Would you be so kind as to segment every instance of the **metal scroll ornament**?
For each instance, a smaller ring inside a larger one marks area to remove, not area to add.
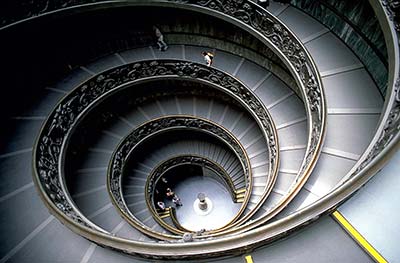
[[[384,123],[379,135],[373,146],[363,160],[358,166],[351,174],[349,177],[353,177],[360,173],[363,169],[376,159],[380,154],[388,145],[392,143],[394,139],[399,137],[400,127],[400,72],[397,72],[397,78],[394,82],[393,88],[389,90],[392,90],[389,100],[392,98],[392,102],[388,104],[386,111],[389,112],[386,119],[383,123]],[[393,36],[397,41],[396,45],[399,46],[400,42],[398,42],[400,35],[400,1],[396,0],[382,0],[381,2],[383,7],[386,12],[387,16],[396,32]],[[395,57],[396,60],[399,61],[399,57]]]
[[[108,172],[108,180],[110,193],[113,200],[120,210],[129,216],[130,214],[129,210],[123,200],[122,185],[122,177],[124,172],[124,168],[131,152],[141,143],[145,140],[157,134],[173,129],[192,129],[212,135],[221,140],[232,148],[242,165],[247,181],[246,185],[249,187],[250,175],[250,164],[244,150],[239,144],[236,139],[225,130],[217,125],[207,120],[189,116],[169,116],[154,120],[146,123],[133,130],[127,137],[123,139],[114,154]]]
[[[150,195],[150,200],[154,202],[152,195],[154,191],[154,188],[160,178],[170,169],[181,165],[188,164],[203,166],[215,172],[225,183],[232,196],[234,196],[236,190],[233,182],[227,171],[222,167],[213,161],[209,159],[202,156],[190,155],[182,155],[174,157],[163,162],[159,165],[152,171],[147,179],[148,183],[146,183],[147,187],[146,188],[147,193]]]
[[[168,226],[167,229],[178,227],[176,228],[184,231],[183,238],[184,240],[186,234],[191,231],[184,228],[179,222],[176,218],[172,219],[174,222],[174,226],[169,225],[169,224],[162,221],[158,214],[156,209],[155,204],[154,194],[156,186],[160,179],[169,170],[179,166],[188,164],[195,165],[207,168],[215,172],[215,176],[219,178],[219,181],[222,181],[232,198],[233,202],[237,202],[237,198],[236,191],[240,189],[236,189],[232,178],[226,170],[222,166],[206,157],[202,156],[194,155],[178,155],[162,162],[156,167],[152,170],[148,177],[146,181],[146,201],[148,208],[152,213],[156,221],[161,221],[162,224]],[[195,234],[195,237],[200,237],[207,232],[205,231],[196,232],[191,234],[193,239],[193,234]],[[244,176],[249,176],[243,173],[243,177],[247,180]],[[235,219],[233,219],[226,225],[228,225]],[[250,189],[246,188],[246,192]],[[246,207],[246,205],[242,205],[242,207]],[[234,218],[236,218],[240,215],[238,215]]]
[[[34,153],[35,178],[48,205],[74,222],[87,226],[94,225],[80,213],[73,203],[65,186],[63,165],[65,152],[70,135],[85,113],[92,109],[97,103],[119,89],[138,81],[149,79],[164,78],[171,78],[198,81],[210,84],[237,100],[250,111],[260,125],[269,146],[270,176],[276,176],[278,161],[277,139],[274,125],[266,109],[252,93],[244,85],[234,78],[216,69],[201,64],[177,60],[152,60],[123,65],[104,72],[85,82],[70,93],[59,103],[42,128]]]
[[[158,134],[178,129],[181,130],[194,130],[208,134],[220,140],[235,153],[242,166],[243,171],[246,183],[246,196],[240,211],[233,220],[237,218],[244,212],[252,190],[252,183],[250,163],[245,151],[235,137],[226,130],[215,123],[204,119],[190,116],[172,115],[150,121],[136,128],[127,136],[123,139],[114,153],[107,173],[108,190],[112,200],[117,207],[122,216],[126,218],[131,225],[141,231],[145,227],[146,234],[161,238],[170,238],[147,227],[138,220],[130,211],[123,197],[122,184],[123,175],[126,169],[126,165],[132,154],[139,145],[151,139]],[[185,156],[167,161],[167,164],[179,160],[183,162],[187,161],[207,163],[222,175],[227,173],[215,164],[202,158],[190,157]],[[149,204],[151,190],[155,176],[152,172],[147,179],[146,187],[143,193],[146,197],[147,204]],[[182,235],[183,233],[168,226],[163,226],[173,233]],[[164,164],[161,168],[168,168]],[[148,207],[151,211],[153,207]]]
[[[313,70],[313,65],[307,57],[307,53],[295,36],[284,26],[275,17],[254,5],[251,1],[239,0],[205,0],[201,1],[184,1],[186,2],[199,5],[205,7],[221,12],[228,16],[233,17],[248,25],[266,38],[289,60],[296,71],[299,75],[307,91],[306,97],[310,104],[312,111],[321,111],[321,88],[317,81],[318,76],[317,72]],[[321,114],[319,120],[322,120],[323,116]]]
[[[396,30],[398,33],[400,30],[400,1],[398,0],[382,0],[382,4],[385,8],[387,14],[389,18],[393,23]]]

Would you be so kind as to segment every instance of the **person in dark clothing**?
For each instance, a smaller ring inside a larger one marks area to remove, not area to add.
[[[183,205],[179,197],[175,194],[172,199],[172,202],[177,206],[182,206]]]

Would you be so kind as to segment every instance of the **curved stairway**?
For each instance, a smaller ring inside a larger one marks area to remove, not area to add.
[[[53,260],[68,253],[68,260],[79,262],[117,260],[134,262],[132,258],[101,248],[75,235],[63,226],[48,213],[37,196],[31,180],[31,164],[32,146],[42,124],[58,100],[86,79],[112,67],[141,60],[164,58],[182,59],[203,63],[200,52],[208,48],[183,45],[171,45],[167,52],[160,52],[151,47],[142,48],[116,53],[88,65],[83,65],[53,87],[47,87],[38,95],[40,103],[19,116],[12,116],[2,137],[4,141],[0,155],[0,165],[2,182],[0,202],[2,213],[1,233],[10,237],[7,243],[1,246],[2,260],[20,261],[27,258]],[[339,183],[360,157],[374,134],[383,103],[379,92],[363,66],[351,51],[323,26],[297,9],[289,6],[272,4],[270,9],[296,33],[314,58],[322,77],[328,106],[328,128],[323,150],[316,167],[306,184],[290,204],[279,214],[278,218],[295,212],[328,193]],[[207,118],[230,130],[242,143],[250,159],[254,180],[252,197],[247,207],[247,213],[255,206],[264,188],[268,173],[267,150],[261,142],[263,138],[250,116],[217,100],[210,100],[193,96],[175,96],[161,98],[113,117],[112,125],[96,133],[97,140],[83,153],[86,157],[74,171],[71,183],[71,195],[82,212],[96,224],[117,236],[136,240],[153,242],[155,241],[127,224],[118,214],[111,204],[106,188],[106,171],[113,151],[123,137],[131,130],[144,122],[166,115],[185,114]],[[221,50],[215,50],[215,61],[213,66],[235,76],[252,89],[268,109],[277,127],[280,150],[280,167],[276,182],[269,197],[253,219],[261,218],[282,200],[292,187],[304,156],[307,140],[307,121],[303,104],[296,94],[274,75],[248,60]],[[135,174],[149,173],[151,167],[167,156],[180,152],[199,154],[211,154],[212,145],[192,140],[168,145],[138,165]],[[146,214],[142,214],[142,221],[148,219],[150,227],[161,232],[165,231]],[[133,195],[138,187],[134,186],[125,193]],[[221,162],[223,158],[215,161],[229,166],[230,161]],[[53,252],[44,256],[39,252],[44,250]],[[136,214],[143,211],[142,207],[135,207]],[[52,240],[44,245],[40,240]],[[187,148],[199,150],[185,152]]]
[[[112,208],[109,197],[105,190],[106,188],[107,166],[111,159],[114,150],[122,139],[126,135],[133,129],[148,121],[171,115],[194,116],[207,118],[226,127],[226,123],[231,124],[231,132],[239,138],[243,146],[253,155],[250,160],[253,173],[258,172],[262,175],[254,180],[253,189],[257,189],[250,200],[256,200],[260,197],[255,193],[262,193],[267,181],[268,163],[259,161],[267,159],[267,151],[262,143],[254,144],[263,139],[258,129],[247,129],[247,127],[253,127],[251,118],[246,114],[242,114],[237,107],[225,105],[216,99],[210,101],[206,98],[191,96],[165,96],[154,101],[130,109],[126,112],[116,114],[113,119],[109,120],[106,128],[97,130],[96,134],[90,133],[89,137],[96,137],[95,142],[87,147],[86,152],[82,154],[85,158],[71,173],[75,175],[70,179],[71,183],[72,196],[83,213],[89,215],[89,219],[94,215],[104,212],[115,214],[115,211],[107,211]],[[127,178],[126,194],[128,206],[133,214],[140,213],[140,218],[147,219],[150,228],[154,228],[159,225],[151,218],[151,214],[146,207],[144,192],[146,178],[159,163],[172,157],[180,155],[189,155],[202,156],[219,164],[232,176],[232,180],[238,190],[245,186],[244,176],[240,164],[232,153],[222,147],[203,140],[193,138],[185,140],[182,138],[174,143],[171,138],[166,137],[163,142],[152,151],[148,149],[149,155],[138,159]],[[102,226],[101,222],[110,221],[99,217],[98,221],[94,217],[92,221]],[[224,114],[214,114],[215,109],[224,109]],[[93,205],[94,200],[99,205]],[[141,193],[141,196],[134,195]]]
[[[216,50],[214,66],[237,77],[253,90],[266,106],[276,124],[281,145],[281,162],[277,185],[272,191],[273,204],[261,208],[266,210],[279,200],[281,196],[285,194],[294,180],[302,161],[305,149],[307,133],[305,112],[300,99],[279,78],[252,62],[225,52]],[[213,100],[205,102],[198,102],[194,99],[188,99],[189,105],[182,105],[178,98],[167,102],[172,111],[166,113],[180,114],[185,113],[185,109],[191,115],[198,111],[201,117],[209,118],[229,129],[241,140],[243,136],[243,145],[249,153],[251,159],[257,158],[253,172],[255,178],[267,176],[263,170],[266,164],[263,149],[259,148],[258,141],[262,139],[261,135],[251,134],[255,132],[254,125],[245,121],[242,114],[230,112],[226,106],[216,104]],[[147,47],[114,54],[97,62],[82,68],[86,72],[99,73],[110,67],[125,63],[155,58],[182,59],[203,63],[202,58],[199,54],[207,47],[182,46],[184,45],[175,46],[171,45],[165,53]],[[142,109],[138,116],[121,117],[121,124],[117,126],[118,131],[114,132],[123,137],[123,129],[131,128],[148,119],[156,118],[160,112],[160,103],[155,104],[148,109]],[[262,193],[263,185],[256,185],[255,193]],[[257,200],[250,200],[249,210],[256,204]],[[129,122],[135,119],[135,123]],[[281,109],[291,109],[285,111]],[[190,105],[194,103],[199,105]]]

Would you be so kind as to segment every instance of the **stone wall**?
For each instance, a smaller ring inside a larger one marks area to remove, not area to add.
[[[363,63],[384,96],[386,92],[388,76],[387,61],[388,61],[385,40],[381,28],[372,8],[367,0],[347,1],[349,0],[292,0],[291,4],[315,18],[327,27],[351,48]]]

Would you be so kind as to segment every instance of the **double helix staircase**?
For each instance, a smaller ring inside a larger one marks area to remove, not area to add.
[[[261,259],[273,259],[275,249],[291,247],[297,242],[314,242],[315,236],[326,229],[335,233],[357,260],[372,260],[323,215],[329,212],[358,188],[348,183],[354,181],[365,182],[357,176],[373,157],[369,153],[379,141],[379,132],[384,129],[390,136],[385,146],[396,141],[396,130],[383,124],[391,115],[385,112],[398,101],[395,91],[384,100],[375,81],[358,57],[331,31],[312,17],[291,5],[271,2],[264,22],[279,19],[273,32],[265,31],[261,23],[253,29],[268,40],[263,41],[284,62],[276,62],[273,54],[270,62],[263,54],[245,57],[228,46],[212,46],[205,41],[195,44],[192,40],[210,37],[182,32],[178,38],[166,22],[163,28],[167,40],[171,39],[168,50],[161,52],[151,42],[151,36],[140,32],[140,40],[128,48],[121,49],[69,69],[64,78],[35,92],[32,106],[28,106],[16,115],[8,116],[1,138],[0,159],[0,205],[1,217],[0,232],[7,241],[0,246],[0,262],[23,262],[29,260],[40,262],[142,262],[147,260],[214,260],[224,262],[243,262],[242,254],[287,235],[321,217],[315,225],[271,247],[261,247],[254,253]],[[166,199],[167,208],[161,211],[155,203],[160,200],[161,178],[183,164],[202,168],[203,176],[167,177],[184,204],[180,208]],[[246,19],[222,8],[196,2],[151,1],[154,6],[161,2],[161,8],[171,8],[175,4],[193,12],[197,4],[202,5],[198,11],[225,12],[224,19],[249,30]],[[208,190],[218,217],[203,220],[191,210],[195,195]],[[288,27],[298,50],[292,54],[275,42],[280,36],[277,24]],[[212,68],[206,66],[201,53],[204,49],[215,53]],[[244,1],[259,14],[267,12],[249,1]],[[328,200],[335,192],[340,194],[335,204]],[[213,169],[217,177],[205,176],[207,169]],[[239,4],[227,1],[226,5],[237,9]],[[64,132],[66,140],[59,141],[57,136]],[[147,5],[138,0],[138,6]],[[220,257],[233,256],[227,260]]]

